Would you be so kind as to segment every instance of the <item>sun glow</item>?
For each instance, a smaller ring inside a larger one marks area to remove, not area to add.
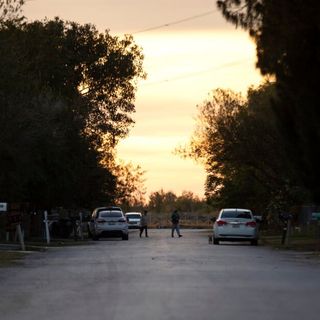
[[[136,43],[141,46],[145,57],[144,68],[148,75],[147,79],[139,81],[135,104],[136,112],[133,116],[136,125],[131,129],[128,137],[120,142],[118,148],[118,157],[126,162],[131,162],[135,165],[140,165],[146,172],[146,185],[148,193],[162,189],[171,190],[177,193],[187,190],[202,196],[204,191],[205,173],[203,168],[192,161],[182,159],[173,153],[174,149],[188,141],[194,129],[198,105],[208,98],[209,92],[217,88],[223,88],[245,93],[249,86],[259,84],[262,79],[255,67],[256,56],[255,46],[245,31],[237,30],[223,18],[216,8],[214,0],[168,0],[158,1],[136,0],[111,1],[95,0],[78,0],[76,6],[73,0],[26,1],[25,13],[28,18],[35,19],[52,18],[59,16],[63,19],[96,25],[99,31],[110,30],[110,34],[121,37],[125,34],[133,34]],[[212,14],[200,15],[199,14],[212,11]],[[182,23],[169,23],[177,21],[185,21]],[[183,19],[194,16],[195,19]]]
[[[149,34],[136,36],[136,42],[142,47],[145,58],[145,70],[148,74],[147,80],[141,81],[138,87],[136,106],[137,112],[135,116],[136,125],[131,131],[129,137],[121,142],[118,149],[119,157],[140,165],[146,170],[146,185],[149,192],[165,189],[170,189],[179,193],[185,190],[189,190],[201,196],[204,192],[205,173],[202,167],[191,160],[183,159],[173,153],[174,149],[187,143],[195,127],[195,117],[197,113],[197,105],[201,104],[208,96],[209,92],[217,88],[227,88],[239,92],[245,93],[250,85],[259,85],[262,79],[255,67],[255,46],[245,32],[232,31],[232,32],[191,32]]]

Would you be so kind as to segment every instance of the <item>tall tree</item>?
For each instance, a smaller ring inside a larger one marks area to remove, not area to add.
[[[276,100],[274,85],[266,84],[255,89],[249,89],[247,99],[231,91],[218,89],[214,91],[211,98],[199,107],[197,127],[187,148],[180,149],[180,154],[200,160],[204,165],[207,171],[206,188],[206,196],[214,204],[221,206],[249,207],[260,212],[273,205],[273,198],[281,199],[282,203],[288,204],[299,200],[293,191],[297,189],[297,182],[287,158],[281,147],[281,137],[277,128],[275,117],[271,107],[271,96]]]
[[[0,144],[0,169],[7,174],[1,176],[0,185],[1,196],[9,200],[43,202],[47,204],[72,205],[80,204],[85,205],[102,201],[107,202],[115,198],[116,176],[108,166],[114,163],[114,149],[119,139],[125,136],[133,122],[130,115],[134,110],[134,102],[137,78],[144,76],[142,65],[143,55],[131,36],[125,36],[122,40],[107,33],[98,33],[94,26],[65,22],[57,18],[52,21],[47,21],[18,24],[10,20],[2,23],[0,31],[0,105],[1,109],[0,126],[1,133]]]
[[[319,102],[317,95],[318,87],[318,76],[320,68],[320,7],[317,0],[221,0],[216,3],[228,21],[249,31],[257,46],[257,65],[263,74],[269,74],[275,76],[279,100],[273,105],[276,113],[279,127],[284,137],[284,147],[296,170],[299,174],[300,183],[308,188],[313,195],[314,201],[320,203],[320,186],[318,182],[320,178],[320,168],[318,164],[319,153],[318,148],[320,141],[320,128],[318,124],[320,119]]]

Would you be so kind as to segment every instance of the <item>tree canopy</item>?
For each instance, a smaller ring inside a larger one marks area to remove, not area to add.
[[[82,25],[57,19],[31,22],[31,23],[2,20],[0,32],[0,132],[0,169],[2,173],[0,181],[0,196],[7,201],[26,201],[50,205],[92,205],[98,203],[114,201],[116,197],[117,172],[113,170],[115,166],[115,148],[119,139],[126,136],[133,121],[130,115],[135,111],[134,102],[138,78],[145,76],[142,67],[143,55],[131,36],[125,36],[121,39],[110,35],[108,31],[100,34],[93,25]]]
[[[217,206],[248,207],[258,212],[264,212],[268,209],[281,206],[285,207],[302,200],[297,195],[297,189],[300,195],[304,194],[299,186],[296,173],[291,166],[288,158],[282,147],[282,137],[276,125],[276,118],[271,106],[271,99],[277,99],[274,84],[267,83],[257,88],[249,88],[247,98],[230,90],[217,89],[212,92],[212,96],[199,107],[196,129],[188,146],[177,151],[182,155],[193,158],[203,163],[207,173],[205,188],[206,196],[212,204]]]
[[[317,96],[318,76],[320,65],[320,7],[317,0],[219,0],[217,4],[225,18],[232,23],[249,31],[256,44],[257,50],[257,66],[263,74],[268,74],[274,76],[276,80],[276,88],[278,99],[272,105],[279,129],[283,138],[283,146],[298,177],[300,184],[308,189],[313,196],[313,201],[320,203],[320,168],[318,164],[319,153],[318,148],[320,141],[320,131],[319,122],[320,118],[319,101]]]
[[[208,206],[205,200],[201,199],[190,191],[183,191],[180,196],[171,191],[166,191],[162,189],[152,192],[150,195],[148,205],[147,203],[148,210],[156,214],[167,213],[172,213],[176,208],[181,212],[196,213],[206,213],[204,214],[212,213],[212,208]]]

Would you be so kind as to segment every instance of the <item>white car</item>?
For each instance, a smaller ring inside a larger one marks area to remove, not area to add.
[[[258,226],[256,221],[250,209],[231,208],[227,208],[221,210],[213,226],[213,243],[218,245],[220,241],[250,241],[252,245],[258,245]]]
[[[127,212],[125,215],[129,228],[140,228],[141,224],[141,222],[142,214],[139,212]]]
[[[124,240],[129,240],[128,225],[126,219],[120,207],[101,207],[94,209],[92,214],[91,219],[88,223],[88,232],[90,236],[91,236],[93,240],[98,240],[102,237],[120,237]]]

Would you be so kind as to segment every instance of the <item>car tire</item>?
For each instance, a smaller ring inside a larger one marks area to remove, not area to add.
[[[215,238],[213,240],[213,244],[215,245],[219,245],[219,240]]]
[[[127,234],[123,234],[122,236],[122,240],[129,240],[129,235]]]
[[[258,245],[258,241],[256,238],[255,240],[251,240],[251,245],[253,246],[257,246]]]

